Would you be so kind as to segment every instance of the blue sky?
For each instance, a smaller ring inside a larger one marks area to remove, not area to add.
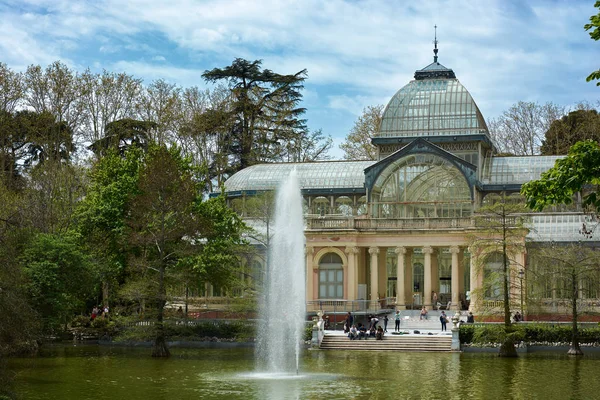
[[[495,118],[517,101],[553,102],[568,106],[581,101],[596,102],[600,97],[600,88],[584,81],[587,75],[600,67],[600,42],[594,42],[582,27],[596,11],[592,1],[518,1],[508,0],[450,1],[250,0],[212,1],[176,0],[162,1],[140,0],[98,0],[94,1],[64,0],[0,0],[0,60],[14,70],[23,71],[30,64],[46,65],[58,59],[78,71],[86,69],[125,72],[150,82],[161,78],[185,87],[206,87],[200,75],[205,70],[229,65],[235,57],[263,60],[263,66],[280,73],[294,73],[304,68],[308,70],[304,99],[309,127],[331,135],[337,144],[341,143],[365,106],[386,103],[395,92],[411,80],[414,72],[432,62],[433,25],[438,25],[439,61],[455,71],[458,78],[471,93],[486,118]],[[342,157],[337,148],[332,155]]]

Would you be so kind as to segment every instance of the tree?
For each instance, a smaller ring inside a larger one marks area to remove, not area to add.
[[[167,144],[173,142],[181,123],[181,89],[174,84],[169,83],[162,79],[153,82],[147,87],[143,89],[137,105],[139,118],[145,121],[151,121],[156,125],[155,129],[151,131],[152,135],[149,139],[159,144]]]
[[[304,120],[299,118],[306,110],[298,106],[302,98],[301,91],[308,72],[304,69],[291,75],[282,75],[267,69],[261,70],[261,59],[251,62],[237,57],[231,65],[224,68],[215,68],[202,74],[203,78],[209,82],[228,81],[232,96],[230,117],[232,121],[231,136],[229,151],[234,157],[233,163],[235,172],[259,162],[266,162],[277,158],[279,148],[306,129]]]
[[[22,74],[11,71],[5,64],[0,62],[0,112],[6,112],[11,113],[15,111],[23,100],[25,93],[25,89]]]
[[[80,99],[84,114],[82,124],[86,129],[83,137],[88,141],[93,143],[105,137],[105,130],[110,123],[119,120],[136,118],[136,107],[142,88],[142,80],[124,73],[115,73],[103,70],[102,74],[94,74],[88,68],[80,77],[82,95]]]
[[[493,119],[488,122],[489,131],[500,153],[506,153],[514,155],[535,155],[539,154],[540,148],[545,132],[547,132],[552,122],[561,117],[564,113],[564,108],[549,102],[543,105],[533,102],[528,102],[520,101],[513,105],[500,116],[497,119]]]
[[[66,325],[75,313],[85,311],[86,300],[93,298],[94,276],[90,260],[88,255],[75,236],[68,235],[37,234],[26,247],[21,258],[27,278],[27,289],[34,308],[38,314],[46,332],[55,332]]]
[[[600,144],[589,140],[587,141],[579,142],[572,146],[566,158],[558,159],[553,167],[540,175],[540,179],[526,183],[521,187],[521,192],[526,198],[528,208],[541,212],[548,205],[567,204],[572,203],[575,194],[581,193],[583,208],[596,214],[600,213],[600,198],[598,190],[600,183]],[[591,235],[591,230],[584,225],[581,230]]]
[[[383,114],[384,105],[378,105],[374,106],[369,106],[363,109],[363,113],[356,121],[350,132],[346,137],[346,141],[339,146],[344,152],[344,159],[349,160],[375,160],[377,157],[377,148],[371,144],[371,140],[379,130]]]
[[[304,162],[321,161],[330,159],[328,153],[333,145],[333,139],[329,136],[325,136],[320,129],[315,131],[309,132],[308,130],[301,132],[298,138],[287,142],[286,145],[287,149],[285,151],[285,162]]]
[[[46,161],[68,162],[75,149],[71,129],[64,123],[56,122],[55,117],[49,112],[39,113],[27,110],[23,110],[13,113],[0,111],[0,170],[2,180],[12,189],[22,188],[24,183],[23,178],[23,171]]]
[[[0,359],[7,355],[20,352],[29,352],[37,348],[37,340],[39,336],[39,327],[37,315],[30,303],[28,295],[24,288],[25,278],[21,264],[17,261],[23,250],[24,244],[29,241],[30,234],[24,223],[24,217],[23,203],[21,194],[7,188],[4,184],[0,181],[0,302]]]
[[[80,84],[77,75],[64,64],[56,60],[44,70],[39,66],[30,65],[24,75],[24,79],[26,86],[26,104],[39,114],[46,112],[51,113],[59,124],[64,123],[69,127],[72,132],[77,132],[83,115],[82,103],[78,100],[81,96]]]
[[[166,335],[163,323],[166,300],[166,277],[167,269],[172,268],[191,246],[186,237],[194,235],[197,228],[197,220],[193,217],[192,209],[197,195],[190,168],[179,155],[177,149],[170,150],[163,146],[158,146],[150,149],[145,165],[141,169],[138,185],[139,193],[133,200],[127,221],[130,228],[129,240],[131,244],[137,248],[136,257],[145,266],[155,273],[153,281],[155,301],[157,307],[156,334],[152,353],[152,357],[166,357],[170,355],[166,342]]]
[[[143,162],[144,153],[139,148],[131,147],[122,156],[113,150],[109,152],[94,164],[89,174],[90,182],[85,198],[80,202],[75,214],[75,219],[78,231],[89,245],[90,251],[94,258],[99,277],[103,284],[102,290],[103,304],[108,305],[111,291],[111,287],[122,281],[127,263],[128,251],[126,231],[126,218],[129,212],[132,199],[138,192],[138,186],[139,170]]]
[[[482,296],[487,294],[493,297],[498,294],[502,295],[504,323],[504,331],[497,340],[500,340],[499,357],[517,357],[515,344],[519,339],[519,334],[511,324],[511,294],[515,290],[511,276],[515,276],[515,267],[524,267],[517,257],[525,251],[524,241],[526,232],[521,214],[526,210],[519,198],[507,197],[504,193],[500,196],[488,195],[490,204],[481,207],[475,216],[475,223],[478,228],[477,233],[470,238],[470,248],[475,261],[476,274],[483,274],[483,289],[471,293],[472,303],[479,303]],[[489,260],[497,261],[500,265],[497,270],[487,270],[486,265]]]
[[[541,150],[541,155],[564,155],[568,153],[570,147],[577,142],[587,140],[593,140],[600,143],[600,116],[596,109],[581,109],[571,112],[559,120],[555,120],[545,134],[545,139],[542,143]]]
[[[531,254],[541,266],[537,267],[533,275],[536,281],[554,282],[557,288],[570,303],[572,322],[572,339],[568,354],[573,355],[583,355],[579,342],[578,327],[578,319],[581,312],[579,303],[586,298],[595,298],[600,284],[598,277],[600,273],[600,257],[598,250],[581,243],[557,243],[553,242],[537,248]]]
[[[29,174],[30,179],[28,187],[23,192],[23,201],[29,226],[37,232],[57,234],[65,234],[73,228],[75,211],[80,200],[84,197],[87,186],[84,168],[70,164],[64,164],[58,161],[48,161],[43,164],[36,166]]]
[[[585,31],[590,31],[589,34],[592,39],[597,41],[600,40],[600,1],[595,1],[594,7],[599,9],[599,13],[590,17],[590,23],[584,25]],[[586,79],[587,82],[594,80],[600,80],[600,69],[591,73]],[[600,86],[600,81],[597,82],[597,86]]]
[[[109,151],[113,150],[123,155],[129,147],[137,147],[145,151],[147,148],[152,136],[152,132],[157,128],[157,123],[150,121],[142,121],[130,119],[122,119],[111,122],[106,125],[104,136],[93,143],[88,147],[99,157],[104,155]]]

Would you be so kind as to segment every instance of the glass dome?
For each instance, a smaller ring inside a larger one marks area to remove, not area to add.
[[[385,138],[430,136],[447,136],[488,134],[488,128],[480,111],[467,89],[456,79],[445,79],[428,78],[428,76],[435,76],[431,71],[424,69],[416,72],[426,74],[423,80],[418,78],[399,90],[392,98],[384,111],[379,131],[374,137]]]

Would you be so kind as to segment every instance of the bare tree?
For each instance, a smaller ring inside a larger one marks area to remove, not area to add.
[[[15,111],[23,100],[25,93],[25,88],[22,74],[10,70],[5,64],[0,62],[0,111],[8,112],[11,113]]]
[[[79,100],[82,91],[79,82],[78,76],[63,63],[56,61],[50,65],[44,70],[39,66],[32,65],[28,67],[24,77],[26,85],[26,104],[38,113],[49,112],[55,116],[57,123],[66,123],[69,128],[74,132],[78,132],[83,114],[82,104]]]
[[[501,153],[506,153],[514,155],[535,155],[540,154],[540,147],[545,135],[553,121],[557,120],[564,115],[565,108],[549,102],[542,105],[535,102],[529,102],[519,101],[504,112],[498,118],[488,121],[488,127],[493,140]]]
[[[110,123],[122,119],[135,117],[136,111],[136,104],[139,98],[142,88],[141,80],[125,73],[115,73],[104,70],[101,74],[92,73],[88,68],[80,77],[82,95],[80,100],[85,113],[83,123],[85,127],[84,138],[93,143],[104,137],[106,126]]]
[[[546,282],[551,282],[555,291],[570,305],[570,312],[572,320],[572,331],[571,344],[567,354],[574,355],[583,355],[579,342],[578,319],[581,313],[586,298],[597,298],[600,293],[600,254],[598,250],[580,242],[574,243],[561,243],[551,242],[532,251],[532,257],[536,259],[535,268],[530,271],[531,277],[539,284]]]
[[[169,143],[175,141],[176,134],[181,124],[181,88],[162,79],[153,82],[143,90],[138,105],[138,114],[140,119],[146,121],[151,121],[157,124],[156,135],[152,140],[159,144]]]
[[[377,156],[377,148],[371,144],[371,139],[379,130],[384,109],[384,105],[377,105],[364,108],[363,113],[356,121],[346,138],[345,142],[340,145],[340,149],[344,151],[344,159],[351,160],[375,160]]]

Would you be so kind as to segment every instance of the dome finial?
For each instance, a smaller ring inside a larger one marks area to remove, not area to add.
[[[434,31],[435,29],[434,38],[434,63],[437,63],[438,58],[437,54],[438,52],[437,43],[438,45],[437,36],[437,25],[434,25]]]

